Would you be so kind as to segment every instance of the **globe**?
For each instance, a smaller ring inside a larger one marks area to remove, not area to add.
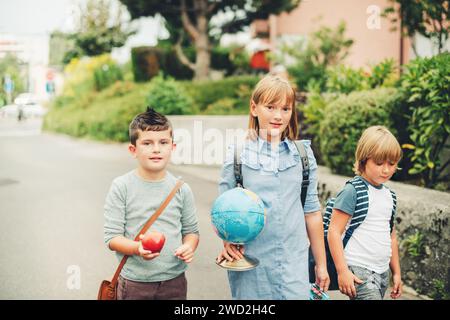
[[[238,187],[225,192],[216,199],[212,207],[211,214],[211,219],[214,230],[219,237],[224,240],[236,244],[244,244],[253,240],[259,235],[263,228],[265,223],[265,208],[261,199],[254,193],[250,190]]]

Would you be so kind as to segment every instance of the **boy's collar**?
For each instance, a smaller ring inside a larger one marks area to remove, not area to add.
[[[367,184],[379,190],[383,188],[384,184],[382,184],[378,185],[378,186],[371,183],[361,175],[357,176],[359,177]]]

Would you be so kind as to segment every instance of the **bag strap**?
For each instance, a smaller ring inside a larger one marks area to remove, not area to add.
[[[243,184],[242,167],[241,156],[240,158],[242,151],[242,145],[238,145],[238,143],[236,143],[234,147],[234,173],[237,186],[243,188]]]
[[[301,199],[302,207],[304,208],[306,200],[307,192],[310,181],[309,180],[310,167],[308,158],[306,150],[304,145],[301,140],[294,140],[295,144],[300,155],[302,164],[302,174],[303,176],[301,188]]]
[[[141,230],[137,235],[134,240],[135,241],[139,240],[140,235],[144,234],[157,219],[170,202],[176,193],[181,187],[184,182],[179,179],[175,186],[161,205],[149,219]],[[122,259],[111,281],[111,287],[114,288],[118,280],[119,275],[127,260],[129,256],[125,255]]]

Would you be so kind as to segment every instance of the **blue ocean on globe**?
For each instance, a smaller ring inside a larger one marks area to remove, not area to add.
[[[265,208],[262,200],[254,193],[250,190],[238,187],[225,192],[216,199],[211,210],[211,220],[215,231],[220,238],[226,241],[236,244],[243,244],[253,240],[259,235],[263,228],[265,223]]]

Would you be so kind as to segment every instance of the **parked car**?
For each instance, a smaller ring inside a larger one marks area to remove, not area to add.
[[[5,117],[17,117],[18,115],[18,106],[14,104],[9,104],[11,105],[6,105],[0,108],[0,116],[4,118]]]
[[[29,93],[20,93],[14,100],[14,104],[4,106],[4,107],[0,108],[0,116],[5,117],[18,117],[20,108],[22,108],[22,113],[23,117],[27,118],[38,117],[42,117],[47,111],[43,106],[38,103],[33,94]]]

